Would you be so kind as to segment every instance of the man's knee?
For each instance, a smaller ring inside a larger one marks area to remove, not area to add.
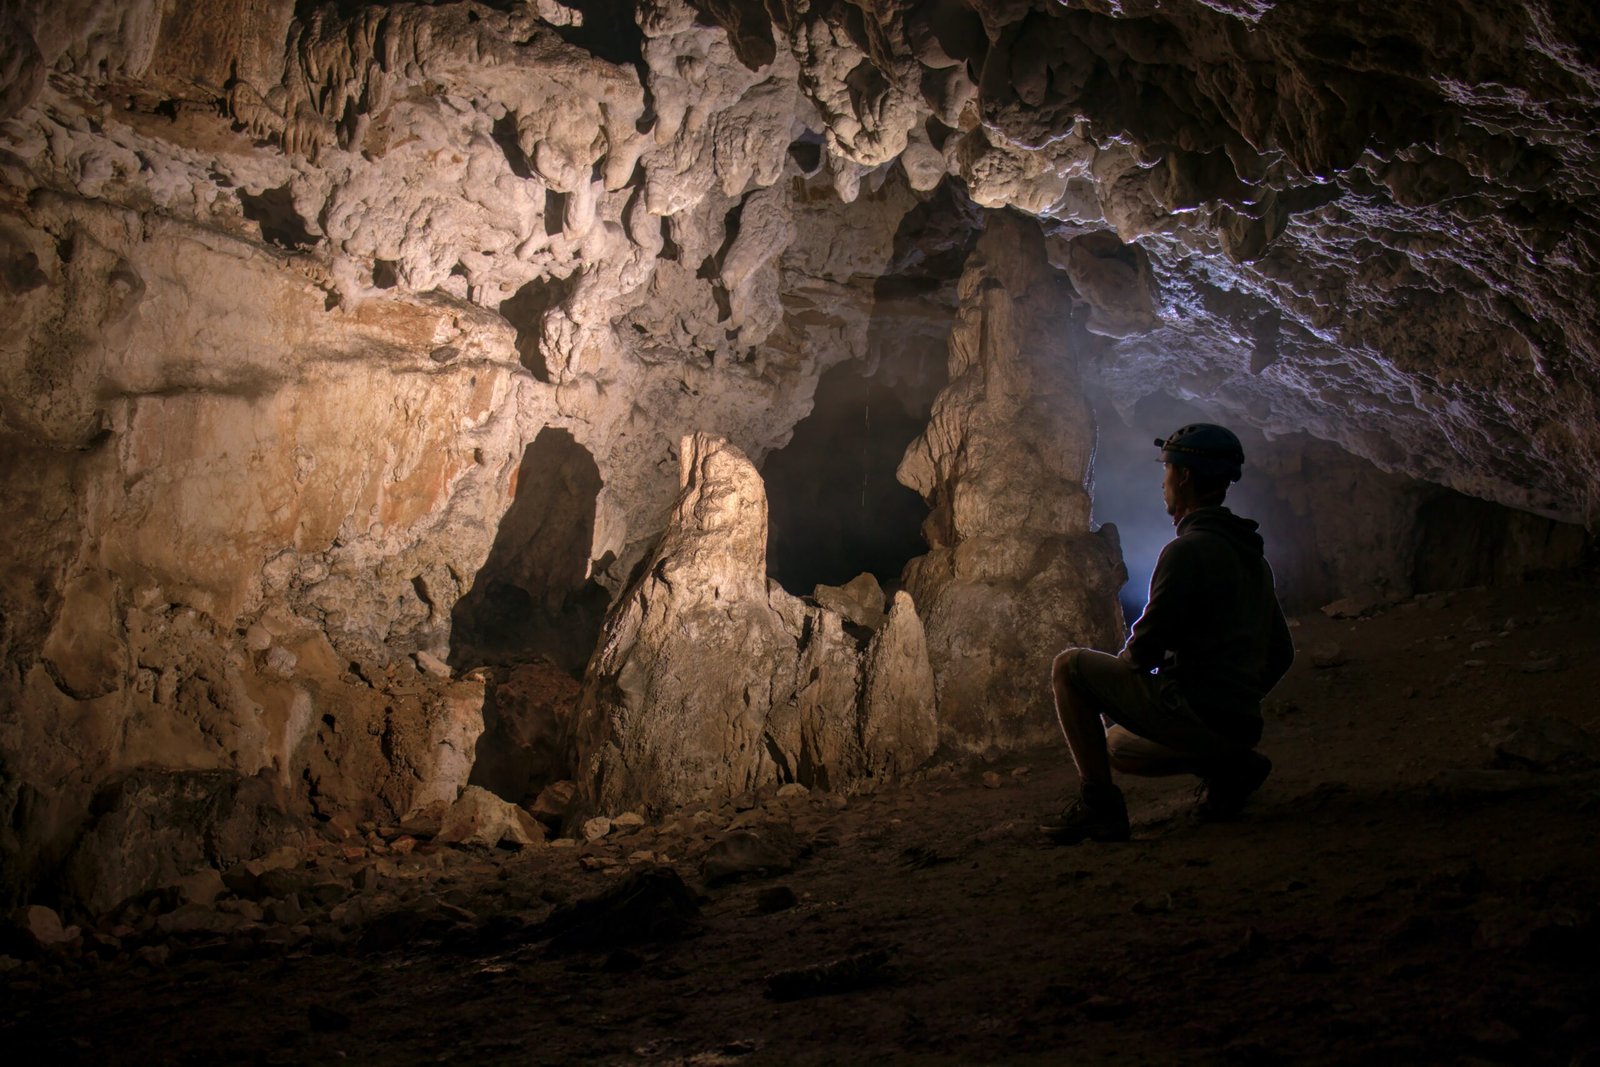
[[[1111,767],[1120,774],[1144,777],[1160,777],[1195,773],[1196,760],[1193,756],[1148,740],[1120,726],[1115,726],[1108,731],[1107,740],[1108,757]]]
[[[1052,666],[1052,680],[1057,687],[1063,687],[1071,685],[1076,680],[1076,666],[1078,658],[1084,649],[1074,647],[1062,651],[1055,656]]]

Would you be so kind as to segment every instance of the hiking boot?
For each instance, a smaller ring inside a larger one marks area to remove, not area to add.
[[[1125,803],[1121,791],[1112,784],[1101,789],[1084,790],[1078,799],[1067,806],[1059,817],[1042,821],[1039,825],[1039,830],[1055,844],[1066,845],[1077,844],[1087,840],[1102,842],[1128,841],[1131,831]]]
[[[1269,759],[1258,752],[1251,750],[1235,756],[1230,756],[1218,761],[1202,777],[1202,784],[1197,792],[1196,817],[1207,820],[1223,820],[1235,818],[1240,814],[1248,798],[1259,789],[1271,772],[1272,765]]]

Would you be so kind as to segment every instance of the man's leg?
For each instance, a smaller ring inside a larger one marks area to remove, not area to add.
[[[1076,685],[1075,669],[1085,649],[1068,649],[1055,657],[1052,673],[1052,687],[1058,719],[1085,789],[1106,787],[1112,784],[1111,769],[1105,732],[1099,710]]]
[[[1112,781],[1110,761],[1096,693],[1103,697],[1115,693],[1126,665],[1114,657],[1089,650],[1070,649],[1057,656],[1052,667],[1052,689],[1059,721],[1080,776],[1080,798],[1068,805],[1059,818],[1042,821],[1040,829],[1056,843],[1075,844],[1086,840],[1123,841],[1131,834],[1123,795]],[[1084,679],[1085,671],[1093,672],[1095,679]]]
[[[1107,746],[1110,764],[1118,773],[1150,777],[1194,774],[1203,780],[1197,795],[1196,815],[1204,819],[1222,820],[1234,818],[1240,813],[1249,797],[1259,789],[1271,772],[1272,764],[1268,758],[1252,749],[1235,747],[1219,752],[1209,749],[1204,753],[1188,752],[1158,743],[1116,725],[1107,733]]]

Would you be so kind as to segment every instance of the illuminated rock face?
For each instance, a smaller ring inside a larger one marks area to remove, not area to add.
[[[933,509],[925,528],[931,552],[910,564],[906,580],[926,619],[946,739],[960,747],[1048,740],[1056,731],[1047,682],[1050,659],[1065,645],[1119,648],[1123,629],[1115,595],[1125,577],[1113,530],[1090,534],[1088,479],[1095,424],[1076,372],[1076,354],[1067,341],[1070,287],[1049,265],[1037,229],[1005,216],[991,224],[968,262],[960,284],[961,309],[950,340],[950,383],[935,402],[930,425],[901,462],[899,478],[923,494]]]
[[[395,816],[464,785],[492,672],[541,655],[578,669],[607,609],[610,641],[674,511],[681,438],[710,433],[759,466],[807,413],[820,375],[847,362],[870,374],[896,350],[949,350],[952,378],[901,475],[930,505],[929,554],[906,571],[938,693],[936,734],[966,747],[1034,739],[1049,729],[1034,665],[1056,642],[1114,643],[1116,544],[1089,534],[1084,479],[1094,447],[1087,396],[1110,418],[1162,393],[1270,437],[1301,431],[1402,476],[1571,521],[1594,519],[1600,450],[1596,104],[1595,17],[1581,5],[1400,2],[1373,7],[1189,0],[1088,0],[1039,12],[1003,3],[785,6],[774,23],[756,5],[580,4],[326,5],[205,0],[181,4],[11,4],[0,37],[0,499],[12,520],[0,569],[0,896],[14,897],[58,868],[85,830],[92,799],[138,773],[265,775],[288,809]],[[745,710],[717,709],[705,768],[684,781],[596,772],[602,797],[655,805],[785,777],[831,781],[903,771],[922,756],[921,681],[881,665],[918,659],[906,601],[864,652],[836,616],[773,592],[743,545],[739,592],[778,658],[819,683],[770,682]],[[1338,583],[1365,581],[1331,525],[1318,525]],[[1290,462],[1264,457],[1302,518],[1325,504],[1294,485]],[[778,757],[726,748],[733,735],[777,738]],[[586,759],[624,735],[592,729]],[[623,659],[666,656],[659,634]]]
[[[659,544],[605,626],[577,715],[575,752],[580,784],[599,807],[613,812],[640,805],[658,810],[705,804],[760,787],[794,781],[810,786],[850,788],[862,780],[891,778],[924,762],[938,744],[933,681],[921,622],[908,595],[902,592],[870,637],[833,610],[801,603],[766,578],[767,507],[761,478],[747,458],[721,438],[698,434],[683,439],[680,463],[682,490]]]

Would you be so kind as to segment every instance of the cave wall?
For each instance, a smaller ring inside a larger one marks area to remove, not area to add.
[[[1290,584],[1342,595],[1389,573],[1387,546],[1408,529],[1441,565],[1394,562],[1392,585],[1513,575],[1508,550],[1534,561],[1577,558],[1584,536],[1491,509],[1506,504],[1555,520],[1594,521],[1600,456],[1596,335],[1596,14],[1577,4],[1084,1],[1041,8],[1009,4],[559,4],[104,3],[20,0],[0,10],[0,286],[10,327],[0,338],[0,494],[14,522],[0,571],[0,835],[8,900],[51,878],[111,809],[178,793],[125,785],[135,773],[258,775],[285,810],[389,816],[453,793],[472,770],[488,683],[542,655],[578,671],[606,607],[614,624],[673,519],[685,441],[710,433],[759,467],[809,413],[820,376],[846,363],[872,374],[894,350],[946,353],[951,377],[900,472],[931,509],[926,554],[904,577],[925,634],[942,740],[971,747],[1036,739],[1049,728],[1034,667],[1062,639],[1115,645],[1117,544],[1088,530],[1094,404],[1122,411],[1163,393],[1275,442],[1303,433],[1315,442],[1263,453],[1309,562]],[[897,758],[838,743],[820,761],[859,774],[901,769]],[[1337,505],[1312,482],[1365,500],[1342,535]],[[1030,599],[1047,588],[1071,611],[1034,616]],[[814,654],[848,644],[842,621]]]

